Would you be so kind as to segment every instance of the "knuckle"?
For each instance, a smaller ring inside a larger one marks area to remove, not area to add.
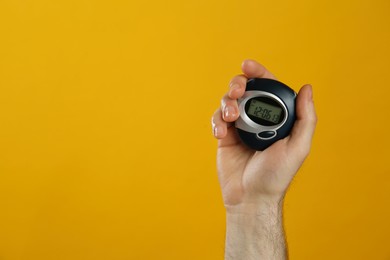
[[[315,126],[317,124],[318,120],[318,118],[316,114],[314,114],[310,117],[309,118],[309,122],[313,125]]]
[[[229,85],[230,88],[234,86],[235,84],[239,84],[237,85],[242,86],[246,81],[247,80],[245,76],[243,75],[237,75],[233,77],[230,82]]]

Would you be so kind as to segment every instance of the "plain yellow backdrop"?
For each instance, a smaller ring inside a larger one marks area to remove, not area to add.
[[[285,225],[291,259],[390,259],[390,169],[389,165],[390,59],[390,4],[388,0],[321,1],[303,0],[290,1],[236,0],[145,1],[41,0],[0,0],[0,260],[157,259],[223,259],[225,218],[215,167],[216,142],[211,135],[210,119],[222,96],[227,91],[230,78],[239,73],[242,60],[252,58],[264,63],[279,79],[298,91],[302,84],[312,83],[319,120],[311,154],[290,188],[285,202]]]

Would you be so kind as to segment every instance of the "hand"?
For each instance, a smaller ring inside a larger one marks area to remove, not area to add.
[[[296,111],[297,119],[289,136],[276,142],[264,151],[254,151],[245,146],[240,140],[233,125],[239,116],[237,100],[244,95],[247,79],[252,78],[266,78],[275,79],[274,75],[268,71],[265,67],[253,60],[245,60],[242,65],[242,75],[235,76],[231,81],[229,91],[222,99],[221,106],[214,114],[212,120],[213,133],[218,140],[217,164],[219,181],[221,186],[225,207],[229,210],[238,210],[256,205],[265,201],[279,203],[283,200],[286,191],[291,181],[310,151],[312,137],[315,129],[317,119],[312,98],[312,89],[310,85],[304,85],[300,90],[296,102]]]

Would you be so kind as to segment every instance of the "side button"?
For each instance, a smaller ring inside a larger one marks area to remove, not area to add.
[[[268,140],[271,139],[276,136],[276,131],[262,131],[264,132],[260,132],[258,135],[259,138],[264,140]]]

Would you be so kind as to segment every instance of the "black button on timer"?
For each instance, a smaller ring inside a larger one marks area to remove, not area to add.
[[[272,138],[276,135],[276,131],[264,131],[262,132],[261,132],[258,134],[259,138],[263,139],[267,139]]]

